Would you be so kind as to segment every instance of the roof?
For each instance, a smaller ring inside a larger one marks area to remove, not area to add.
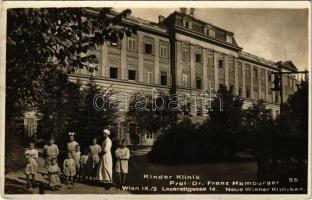
[[[275,68],[276,68],[275,63],[275,62],[266,59],[252,54],[247,52],[241,51],[239,55],[239,57],[247,60],[256,62],[260,64],[261,64]]]
[[[161,26],[167,26],[167,28],[173,28],[177,30],[181,31],[186,34],[190,32],[192,32],[194,37],[196,34],[206,38],[213,42],[217,42],[220,46],[221,43],[222,45],[235,50],[238,51],[242,50],[242,48],[238,46],[234,37],[234,33],[221,28],[211,24],[207,22],[205,22],[195,17],[178,11],[174,11],[174,12],[168,15],[165,19],[158,23],[160,27]],[[195,22],[201,26],[199,29],[198,25],[196,29],[188,29],[181,26],[180,22],[176,21],[177,17],[182,18],[184,18],[193,22]],[[207,27],[212,27],[215,31],[215,36],[211,36],[206,33],[204,33],[204,29],[205,25]],[[232,42],[228,42],[226,38],[227,34],[228,35],[232,37]]]
[[[287,61],[282,62],[280,61],[282,67],[291,71],[298,71],[297,67],[294,65],[292,61],[289,60]]]
[[[260,64],[268,66],[276,69],[276,63],[270,60],[265,59],[255,55],[242,51],[242,48],[238,46],[234,37],[234,33],[230,31],[224,29],[203,21],[192,16],[178,11],[174,11],[174,12],[170,14],[164,19],[160,22],[157,23],[136,17],[131,15],[123,19],[123,22],[137,25],[140,28],[144,28],[144,30],[151,30],[156,33],[158,32],[164,35],[168,34],[166,25],[164,23],[165,21],[169,21],[174,18],[175,15],[180,15],[178,16],[184,17],[192,21],[205,25],[213,27],[213,28],[222,32],[226,34],[229,34],[233,36],[233,43],[230,44],[223,40],[216,38],[212,38],[207,35],[205,35],[209,41],[215,41],[219,40],[218,44],[230,45],[238,50],[239,50],[239,57],[251,61],[256,62]],[[292,61],[284,61],[286,62],[281,62],[284,68],[293,71],[298,71],[297,67],[293,63]],[[94,14],[98,14],[101,8],[87,8],[86,10]],[[115,16],[120,13],[110,8],[109,14]],[[203,37],[204,35],[203,33],[199,33],[195,33],[202,35],[199,37]]]
[[[196,18],[193,16],[186,14],[183,13],[178,11],[176,11],[171,14],[169,16],[173,14],[173,15],[175,14],[186,17],[192,20],[205,25],[209,25],[215,28],[216,29],[217,29],[226,33],[228,33],[232,35],[234,35],[234,33],[230,31],[224,29],[209,23],[201,20],[197,18]]]
[[[121,22],[120,25],[125,26],[137,27],[137,30],[141,30],[147,32],[160,35],[164,37],[168,37],[167,29],[165,27],[161,26],[157,23],[153,22],[129,15],[130,16],[124,17],[123,17]],[[102,8],[85,8],[85,11],[89,14],[93,15],[97,15],[99,14],[101,9],[104,9]],[[121,13],[110,8],[106,15],[108,18],[112,18]]]

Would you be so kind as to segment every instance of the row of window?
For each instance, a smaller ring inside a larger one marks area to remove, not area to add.
[[[144,37],[144,54],[153,55],[154,53],[154,42],[153,38],[148,37]],[[169,43],[164,41],[160,41],[159,44],[159,53],[160,57],[167,58],[169,57]],[[191,60],[190,59],[190,47],[189,43],[183,41],[182,46],[182,60],[187,61]],[[128,51],[131,51],[136,52],[137,50],[137,45],[136,38],[132,37],[128,37],[128,43],[127,47]],[[195,49],[195,63],[199,63],[200,65],[203,61],[202,56],[202,49],[200,46],[196,46]],[[213,53],[212,51],[208,51],[208,59],[207,61],[209,66],[213,66],[214,64],[213,57]],[[225,55],[221,54],[219,56],[218,65],[220,68],[224,67],[224,60],[223,62],[224,56]]]
[[[259,91],[257,87],[254,87],[253,90],[254,97],[252,98],[256,99],[259,99]],[[247,98],[251,98],[251,91],[250,87],[245,87],[246,97]],[[244,97],[243,92],[241,84],[238,89],[238,95],[242,97],[243,95]],[[234,94],[234,86],[233,84],[229,84],[229,89],[232,94]],[[274,103],[278,103],[278,95],[275,95]],[[261,93],[261,96],[264,97],[264,95],[265,94]],[[219,84],[219,87],[222,87],[220,86],[224,84]],[[277,92],[276,94],[278,94]],[[270,96],[270,93],[269,94]],[[272,99],[272,96],[271,97]]]
[[[154,82],[154,73],[152,68],[145,67],[144,72],[144,82],[148,83],[149,84],[153,84]],[[191,80],[190,75],[189,73],[183,73],[182,76],[182,86],[188,88],[190,87]],[[168,80],[168,76],[167,72],[161,70],[160,75],[160,84],[165,86],[166,85],[167,85]],[[138,81],[137,80],[137,70],[135,69],[129,69],[128,72],[128,80]],[[118,79],[119,78],[118,74],[118,67],[110,67],[110,78],[114,79]],[[200,75],[196,77],[196,89],[201,89],[202,87],[202,79]],[[268,78],[269,86],[272,81],[272,77],[271,72],[268,72]],[[288,77],[287,81],[289,85],[292,85],[292,80]],[[249,97],[249,93],[247,90],[247,95],[245,96]],[[256,87],[255,91],[259,90]],[[253,77],[257,78],[257,75]],[[271,93],[270,89],[268,93]],[[253,73],[256,74],[258,73]]]
[[[264,69],[260,69],[260,73],[258,68],[253,68],[253,78],[255,79],[259,79],[259,72],[260,74],[260,78],[263,82],[265,79],[265,71]],[[250,79],[251,75],[250,71],[251,69],[251,65],[249,64],[245,64],[245,77],[248,79]],[[238,70],[239,76],[242,76],[242,63],[240,62],[238,62]],[[271,82],[272,80],[272,72],[270,71],[267,72],[268,82]]]
[[[144,82],[149,84],[153,84],[154,82],[154,73],[152,68],[150,68],[146,67],[145,69],[144,67]],[[183,73],[182,76],[182,86],[186,88],[190,88],[191,81],[190,74],[188,73]],[[168,84],[168,73],[165,71],[161,71],[160,74],[160,85],[167,86]],[[129,69],[128,72],[128,80],[135,81],[137,81],[137,70],[133,69]],[[110,78],[114,79],[118,79],[118,68],[116,67],[110,67]],[[200,75],[198,75],[197,77],[196,75],[196,80],[195,85],[196,89],[202,89],[202,79]],[[259,98],[259,93],[258,87],[254,87],[253,90],[255,100]],[[247,86],[245,89],[246,94],[246,98],[251,98],[251,91],[250,87]],[[239,96],[243,96],[242,87],[238,87],[238,94]],[[230,83],[229,88],[232,93],[234,93],[234,85]],[[278,104],[278,95],[275,94],[274,102]],[[272,80],[270,72],[269,72],[268,76],[270,81]],[[270,96],[273,92],[269,89],[268,92]]]
[[[154,76],[153,69],[151,68],[145,68],[144,71],[144,82],[150,84],[154,84]],[[118,67],[110,67],[109,72],[109,77],[113,79],[118,79],[119,77],[119,71]],[[164,71],[161,71],[160,74],[160,85],[167,86],[168,84],[168,73]],[[137,70],[133,69],[128,69],[128,80],[133,81],[137,81]]]
[[[153,38],[145,37],[144,40],[144,53],[147,54],[153,54],[153,50],[154,48],[153,46],[154,42]],[[168,58],[169,54],[169,46],[168,42],[162,41],[160,41],[160,57]],[[190,47],[189,43],[184,42],[182,45],[182,59],[185,60],[190,60]],[[136,42],[136,38],[132,37],[128,37],[128,50],[131,51],[136,51],[137,46]],[[195,63],[202,63],[202,56],[201,47],[197,46],[195,48],[196,53],[195,54]],[[207,62],[208,66],[214,66],[214,59],[213,52],[208,50],[207,59],[208,57]],[[224,58],[223,54],[219,54],[217,64],[219,68],[223,68],[224,66]],[[250,75],[250,70],[251,66],[247,63],[245,69],[246,78],[250,79],[251,73]],[[230,72],[234,72],[234,63],[232,58],[230,56],[229,65],[229,70]],[[254,68],[253,69],[253,76],[254,80],[259,78],[259,74],[258,69]],[[294,85],[291,77],[285,77],[287,78],[286,85],[290,86]],[[271,81],[271,74],[269,74],[268,77],[268,81]],[[264,76],[262,72],[261,76],[261,80],[264,80]],[[241,64],[239,61],[239,66],[241,66]],[[135,75],[131,75],[132,78]],[[111,72],[114,73],[116,72]]]
[[[189,43],[183,42],[182,45],[182,60],[186,61],[190,61],[190,47]],[[201,64],[203,62],[202,55],[202,51],[201,47],[197,46],[195,48],[195,63],[197,63]],[[214,65],[213,58],[213,53],[212,51],[208,51],[208,58],[207,60],[208,66],[212,66]],[[219,60],[220,62],[221,60],[222,64],[218,66],[223,68],[223,53]]]
[[[145,67],[144,70],[144,82],[148,83],[149,84],[153,84],[154,82],[154,72],[153,68],[149,67]],[[190,73],[186,72],[182,74],[182,86],[186,88],[190,88],[191,79],[190,77]],[[118,65],[116,66],[111,66],[110,69],[109,73],[109,77],[113,79],[118,79],[119,77],[119,70]],[[137,81],[137,70],[133,67],[129,67],[128,72],[128,80],[135,81]],[[161,71],[160,74],[160,85],[164,85],[164,86],[168,85],[168,75],[166,71]],[[284,78],[284,85],[290,89],[293,87],[294,83],[293,77],[288,76]],[[197,75],[199,76],[196,76],[196,89],[202,89],[202,80],[201,75]],[[272,78],[272,72],[268,70],[267,75],[267,79],[269,88],[272,83],[273,79]],[[246,72],[246,78],[248,82],[249,83],[250,83],[250,65],[246,64],[247,67],[245,68]],[[241,62],[239,62],[238,67],[238,76],[241,77],[242,75],[242,67]],[[234,66],[232,61],[230,61],[229,64],[229,72],[232,73],[234,72]],[[265,78],[265,72],[262,68],[261,71],[261,79],[262,83],[264,82]],[[254,78],[258,80],[258,69],[253,69],[254,71]],[[246,95],[248,99],[249,97],[250,91],[246,90]],[[272,92],[270,87],[268,91],[270,95]],[[239,79],[239,83],[242,84],[242,79]],[[259,90],[257,89],[257,87],[255,91]],[[79,74],[82,72],[78,72]],[[240,95],[241,91],[239,91]],[[213,79],[214,75],[212,78]]]
[[[190,74],[188,73],[183,73],[182,76],[182,86],[186,88],[189,88],[191,83],[191,81]],[[196,89],[202,89],[202,80],[201,76],[196,76]]]
[[[151,55],[155,54],[154,53],[154,39],[149,37],[144,37],[144,54]],[[159,44],[159,53],[160,57],[167,58],[169,58],[169,43],[165,41],[160,41]],[[182,46],[182,60],[187,61],[191,60],[190,59],[190,47],[189,43],[183,41]],[[128,38],[127,50],[130,51],[136,52],[137,50],[137,43],[136,38],[132,37]],[[200,46],[196,46],[195,49],[195,63],[202,64],[203,60],[202,55],[202,49]],[[208,51],[208,58],[207,60],[208,66],[214,66],[213,53],[213,51]],[[223,68],[224,66],[224,56],[221,52],[217,63],[219,68]]]
[[[259,99],[259,91],[257,87],[255,87],[253,88],[254,92],[253,90],[254,94],[254,99]],[[246,94],[246,98],[251,98],[251,94],[250,87],[246,87],[245,89],[246,91],[245,90]],[[239,96],[243,96],[242,88],[240,86],[238,89],[238,94]],[[270,90],[268,90],[268,97],[270,100],[270,97],[272,102],[272,91]],[[275,93],[275,95],[274,102],[277,103],[278,103],[278,93]],[[264,97],[264,94],[262,94],[262,97]],[[234,87],[233,85],[230,86]]]
[[[253,79],[254,79],[258,80],[260,75],[260,78],[263,82],[265,79],[265,70],[263,69],[253,68]],[[184,45],[182,49],[182,59],[185,60],[189,60],[189,50],[188,43],[184,43],[183,45]],[[208,67],[213,67],[214,65],[214,60],[213,51],[208,51],[207,57],[207,61]],[[229,60],[228,64],[230,73],[234,73],[235,72],[234,61],[233,57],[229,56]],[[217,63],[217,67],[222,68],[224,67],[224,55],[220,52],[218,56],[219,57]],[[293,86],[294,78],[289,76],[284,77],[285,81],[285,86],[287,87],[288,86],[292,87]],[[245,64],[245,75],[248,80],[251,76],[250,69],[251,69],[251,65],[249,64]],[[201,53],[196,52],[198,53],[195,53],[195,63],[202,63],[202,58]],[[238,72],[240,77],[244,76],[243,75],[242,70],[242,63],[238,61]],[[268,71],[267,74],[268,72],[267,78],[268,76],[268,82],[272,82],[272,71]]]
[[[153,55],[155,51],[154,48],[154,39],[150,37],[144,37],[143,42],[143,50],[144,54]],[[169,43],[165,41],[159,41],[159,56],[164,58],[168,58],[169,56]],[[133,52],[137,52],[138,45],[137,42],[137,38],[135,37],[128,37],[127,40],[127,50]],[[118,44],[114,46],[110,45],[113,47],[121,48],[120,47],[120,41],[118,41]]]
[[[190,87],[190,74],[188,73],[183,73],[182,78],[182,86],[188,88]],[[202,81],[201,76],[196,76],[196,89],[202,89]],[[256,99],[259,99],[259,91],[258,87],[254,87],[253,89],[254,97],[252,98]],[[246,98],[251,98],[251,94],[250,87],[246,86],[245,90],[246,94]],[[234,86],[233,84],[229,84],[229,89],[233,94],[234,92]],[[239,87],[238,90],[238,94],[239,96],[243,96],[242,87]],[[275,97],[274,102],[277,103],[278,103],[278,95],[275,94]],[[268,91],[270,96],[271,93],[272,95],[272,90],[270,89]],[[219,84],[220,86],[223,84]],[[271,77],[270,75],[269,77]],[[263,97],[263,94],[262,95]]]
[[[154,73],[152,68],[146,67],[144,69],[144,82],[150,84],[154,84]],[[190,74],[188,73],[183,73],[182,76],[182,86],[189,89],[191,81]],[[119,77],[119,68],[117,67],[110,67],[109,70],[109,78],[116,79],[120,78]],[[168,73],[165,71],[161,71],[160,74],[160,85],[167,86],[168,84]],[[128,69],[128,80],[133,81],[137,81],[137,70],[135,69]],[[196,89],[202,89],[202,80],[201,76],[196,76]]]
[[[182,60],[186,61],[190,61],[190,44],[186,42],[183,42],[182,45]],[[195,46],[195,63],[202,64],[203,61],[202,56],[202,48],[199,46]],[[214,66],[214,58],[213,51],[209,50],[208,51],[207,58],[207,62],[208,66]],[[223,68],[224,66],[224,56],[221,52],[218,57],[218,61],[217,63],[219,68]]]
[[[203,103],[200,99],[198,100],[197,101],[196,108],[195,112],[196,110],[196,115],[199,116],[203,116],[204,112],[203,111]],[[188,105],[187,106],[188,111],[186,113],[184,110],[183,114],[185,115],[189,115],[192,109],[191,105],[190,104]],[[278,95],[275,95],[275,97],[274,102],[277,103],[279,102]],[[258,99],[258,96],[255,98]],[[278,115],[278,110],[277,113]],[[277,92],[276,94],[278,94]]]
[[[139,126],[135,123],[129,123],[127,126],[125,123],[124,127],[126,128],[126,133],[129,134],[136,134],[140,136],[145,136],[145,139],[153,139],[153,132],[147,130]]]

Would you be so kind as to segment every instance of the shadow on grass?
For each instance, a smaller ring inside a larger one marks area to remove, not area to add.
[[[5,179],[5,186],[4,188],[5,194],[32,194],[32,192],[26,189],[28,188],[25,187],[25,183],[21,182],[17,180],[6,178]]]

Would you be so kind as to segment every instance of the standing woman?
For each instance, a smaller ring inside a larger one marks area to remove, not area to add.
[[[76,146],[79,145],[77,141],[76,143],[74,136],[75,134],[74,132],[70,132],[68,133],[69,137],[69,142],[67,144],[67,152],[72,154],[73,159],[74,158],[76,150]]]
[[[102,147],[102,151],[99,164],[98,167],[96,177],[96,179],[105,183],[106,185],[106,189],[110,189],[112,182],[112,165],[113,165],[112,161],[112,157],[111,152],[112,142],[109,137],[110,133],[111,132],[107,129],[104,129],[103,132],[104,142],[103,140]]]
[[[98,166],[100,160],[99,155],[101,152],[101,146],[97,144],[97,140],[96,138],[92,138],[94,139],[92,140],[93,144],[89,146],[89,148],[91,155],[92,163],[90,167],[91,169],[91,179],[95,180],[96,176],[96,174]]]

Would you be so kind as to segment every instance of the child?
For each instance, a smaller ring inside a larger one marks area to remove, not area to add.
[[[74,153],[76,149],[76,146],[79,145],[78,142],[76,142],[74,137],[75,133],[73,132],[69,132],[69,142],[67,144],[67,151],[70,153],[72,153],[72,157],[74,157]]]
[[[35,173],[36,175],[38,165],[37,164],[38,152],[35,148],[35,144],[32,142],[30,142],[29,145],[29,150],[28,148],[25,152],[25,154],[27,161],[27,162],[25,170],[26,177],[27,183],[27,188],[31,187],[30,186],[30,175],[31,177],[32,187],[36,187],[35,178]]]
[[[44,155],[46,156],[45,167],[47,167],[48,168],[51,163],[52,159],[54,158],[58,159],[57,158],[59,154],[59,150],[57,145],[55,144],[54,143],[54,139],[52,138],[51,137],[48,143],[49,144],[44,145],[43,151],[44,149]]]
[[[91,155],[92,160],[91,173],[91,179],[95,180],[96,172],[98,164],[100,159],[99,158],[99,154],[101,151],[101,146],[97,144],[97,139],[95,138],[94,137],[92,143],[94,144],[89,146],[89,147]]]
[[[48,166],[49,182],[49,186],[52,191],[56,190],[58,186],[59,188],[60,186],[60,180],[59,173],[61,172],[59,167],[57,163],[57,159],[56,158],[52,158],[51,161],[51,163],[49,167]]]
[[[66,177],[66,185],[71,181],[72,186],[74,183],[73,178],[76,174],[76,168],[75,161],[72,156],[72,153],[68,152],[67,157],[68,158],[64,160],[63,167],[63,171]]]
[[[126,176],[128,172],[128,161],[130,157],[130,152],[128,148],[126,146],[126,141],[124,138],[121,143],[120,148],[119,146],[115,152],[116,159],[116,172],[118,176],[119,180],[119,184],[121,188],[125,183],[126,177]]]
[[[82,179],[86,179],[86,176],[90,177],[90,173],[91,169],[90,169],[92,164],[91,155],[88,150],[88,148],[84,148],[83,153],[81,156],[80,161],[80,174]]]
[[[73,159],[75,160],[76,172],[77,176],[76,174],[76,181],[79,180],[81,174],[80,173],[80,161],[81,157],[80,146],[78,145],[76,145],[75,150]]]

